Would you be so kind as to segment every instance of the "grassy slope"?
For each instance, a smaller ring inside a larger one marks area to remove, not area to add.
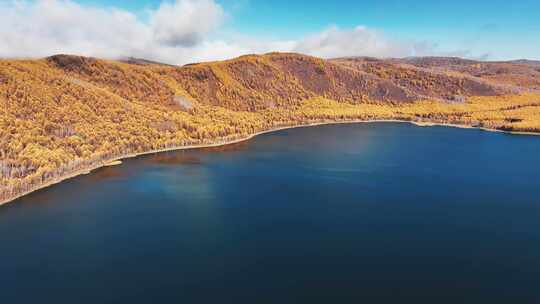
[[[143,65],[70,56],[57,56],[42,60],[22,61],[0,61],[0,201],[5,201],[16,195],[77,171],[97,166],[124,155],[166,148],[221,142],[247,137],[251,134],[284,125],[293,125],[324,121],[394,119],[462,124],[496,129],[535,132],[540,132],[540,95],[533,93],[515,94],[501,85],[473,79],[454,71],[450,73],[435,73],[386,62],[366,65],[348,61],[331,61],[295,54],[269,54],[262,56],[246,56],[227,61],[192,65],[180,68],[149,63]],[[467,102],[455,102],[466,98]]]

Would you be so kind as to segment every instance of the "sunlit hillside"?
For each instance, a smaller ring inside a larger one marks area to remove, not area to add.
[[[536,92],[538,84],[534,68],[522,63],[505,63],[500,72],[489,73],[493,69],[486,62],[481,68],[486,74],[470,72],[472,68],[432,68],[425,63],[351,58],[330,61],[304,55],[272,53],[260,56],[251,55],[221,62],[202,63],[178,67],[137,60],[125,62],[61,55],[39,60],[0,60],[0,201],[5,201],[41,186],[103,165],[115,159],[144,152],[198,145],[224,143],[249,137],[255,133],[279,127],[326,122],[387,119],[457,124],[510,131],[540,132],[540,94]],[[523,86],[519,86],[523,77],[528,77]]]

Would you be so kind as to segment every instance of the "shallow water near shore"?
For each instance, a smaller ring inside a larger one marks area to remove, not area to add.
[[[259,136],[249,141],[223,147],[162,153],[125,160],[122,165],[103,168],[31,194],[0,208],[0,303],[157,303],[164,302],[203,303],[207,302],[292,303],[357,303],[361,299],[393,304],[405,300],[430,303],[534,303],[540,301],[537,276],[540,272],[540,138],[442,127],[423,127],[398,123],[332,125],[285,130]]]

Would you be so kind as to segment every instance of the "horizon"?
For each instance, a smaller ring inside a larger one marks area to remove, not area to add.
[[[411,57],[454,57],[484,61],[540,60],[540,39],[534,39],[540,35],[540,21],[533,19],[534,12],[540,10],[540,3],[533,1],[522,1],[518,3],[506,3],[502,1],[467,3],[461,0],[450,3],[431,3],[425,0],[403,2],[395,1],[364,1],[360,3],[345,0],[338,5],[321,1],[273,2],[250,0],[152,0],[148,1],[90,0],[23,0],[0,3],[0,38],[3,42],[0,51],[0,58],[43,58],[58,54],[69,54],[90,57],[116,59],[131,57],[178,65],[229,59],[250,54],[263,54],[271,52],[293,52],[327,59],[345,57],[404,58]]]
[[[522,58],[503,60],[474,59],[456,56],[439,56],[435,55],[419,56],[393,57],[356,56],[348,56],[325,58],[297,52],[288,52],[270,51],[265,53],[249,53],[227,58],[215,60],[210,60],[184,63],[180,64],[172,64],[164,62],[152,60],[145,58],[129,56],[121,56],[114,58],[88,56],[76,54],[60,53],[42,57],[14,57],[8,58],[4,57],[0,57],[0,60],[40,60],[58,56],[71,56],[104,60],[118,61],[122,62],[132,60],[137,60],[146,61],[150,63],[173,66],[187,66],[195,64],[202,64],[216,62],[221,62],[239,59],[248,56],[263,56],[273,54],[292,54],[302,56],[307,56],[324,59],[325,60],[335,60],[351,58],[371,58],[379,60],[401,60],[419,58],[434,58],[457,59],[466,60],[489,63],[496,63],[503,62],[513,63],[521,61],[537,62],[540,63],[540,60],[526,58]]]

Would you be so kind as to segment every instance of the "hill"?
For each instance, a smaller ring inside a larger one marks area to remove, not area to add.
[[[217,144],[244,139],[258,132],[286,126],[326,122],[389,119],[436,123],[449,123],[509,131],[540,132],[540,96],[537,92],[539,79],[534,65],[522,63],[483,63],[454,59],[399,59],[347,58],[328,60],[298,54],[271,53],[264,55],[250,55],[224,61],[192,64],[181,67],[166,65],[140,59],[117,61],[66,55],[58,55],[38,60],[0,60],[0,201],[6,201],[43,186],[106,164],[113,160],[140,153],[198,145]]]
[[[417,67],[433,69],[439,71],[451,71],[460,73],[499,85],[506,85],[531,89],[536,91],[540,90],[540,62],[528,60],[505,61],[492,61],[492,62],[468,60],[457,58],[435,57],[420,57],[416,58],[396,59],[393,62],[410,64]]]

